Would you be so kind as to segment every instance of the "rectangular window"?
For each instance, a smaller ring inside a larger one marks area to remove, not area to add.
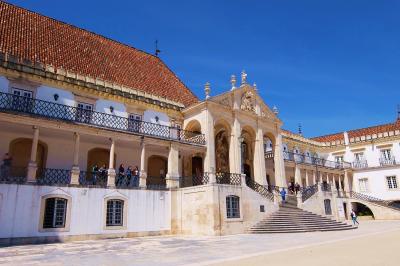
[[[397,183],[397,181],[396,176],[388,176],[386,177],[388,188],[391,189],[396,189],[398,188]]]
[[[364,155],[361,151],[360,153],[355,153],[354,156],[356,162],[359,162],[364,161]]]
[[[90,124],[92,116],[93,110],[93,105],[91,104],[80,102],[77,104],[76,121],[83,123],[87,123]]]
[[[107,226],[123,226],[123,208],[124,202],[121,200],[108,200],[107,203],[106,225]]]
[[[12,90],[12,94],[18,96],[26,97],[29,98],[33,98],[33,92],[31,91],[21,89],[17,88],[14,88],[13,86]]]
[[[391,149],[385,149],[381,150],[381,158],[386,161],[391,161],[392,156],[391,153]]]
[[[359,188],[360,192],[368,192],[368,178],[363,178],[359,179]]]
[[[342,163],[344,160],[343,156],[335,156],[335,161],[339,163]]]
[[[228,196],[227,195],[226,200],[227,218],[240,218],[240,212],[239,197],[237,196]]]
[[[142,127],[142,131],[143,129],[142,117],[141,115],[132,113],[133,114],[129,114],[128,125],[128,130],[134,132],[140,132]]]
[[[65,226],[66,215],[67,209],[67,200],[62,198],[50,198],[45,200],[45,206],[43,224],[43,228],[64,228]]]

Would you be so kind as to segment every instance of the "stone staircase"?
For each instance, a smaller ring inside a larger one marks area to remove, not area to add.
[[[348,230],[357,228],[351,225],[333,220],[323,216],[319,215],[297,208],[297,202],[295,196],[289,196],[287,202],[281,205],[278,211],[267,217],[252,227],[247,231],[250,233],[298,233],[302,232],[325,231],[329,231]]]

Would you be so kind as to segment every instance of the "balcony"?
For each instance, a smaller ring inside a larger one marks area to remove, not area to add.
[[[303,164],[307,164],[328,168],[337,169],[341,169],[350,168],[351,164],[347,162],[339,162],[327,160],[322,158],[318,158],[304,155],[305,154],[289,152],[284,152],[284,160],[288,161],[292,161],[296,163]]]
[[[352,167],[358,169],[368,168],[368,164],[366,160],[356,160],[358,161],[354,161],[352,164]]]
[[[386,166],[395,165],[397,164],[394,156],[391,156],[391,158],[386,158],[382,157],[379,159],[380,165],[381,166]]]
[[[202,134],[181,129],[143,121],[130,119],[118,116],[75,107],[51,102],[14,95],[0,92],[0,112],[9,113],[15,113],[29,115],[35,117],[61,121],[77,124],[83,124],[105,129],[119,131],[136,135],[153,137],[161,139],[170,140],[195,145],[205,145],[205,136]]]

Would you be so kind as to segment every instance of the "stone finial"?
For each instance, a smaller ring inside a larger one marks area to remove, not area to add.
[[[247,80],[246,82],[247,78],[247,73],[246,75],[245,71],[244,69],[241,73],[241,85],[242,85],[246,84]]]
[[[254,90],[258,91],[257,90],[257,86],[255,82],[254,81],[253,86]]]
[[[275,106],[273,106],[272,110],[275,115],[278,115],[279,112],[277,107]]]
[[[232,86],[231,85],[231,90],[234,90],[236,87],[236,76],[235,75],[231,75],[231,77],[230,81]]]
[[[209,99],[210,98],[210,94],[209,96],[210,93],[210,89],[211,91],[210,87],[210,83],[208,82],[206,82],[204,90],[205,91],[206,99]]]

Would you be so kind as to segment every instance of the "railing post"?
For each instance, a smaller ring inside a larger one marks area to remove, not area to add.
[[[239,175],[241,176],[241,185],[243,186],[247,186],[246,181],[246,174],[241,173],[243,174]]]
[[[37,126],[33,126],[33,131],[34,129],[32,144],[31,150],[30,161],[28,165],[27,180],[27,182],[31,183],[35,183],[36,182],[37,166],[36,158],[37,154],[37,150],[39,138],[39,129]]]
[[[79,183],[79,176],[80,172],[79,163],[79,150],[80,140],[80,136],[79,134],[75,132],[74,135],[74,148],[73,165],[71,171],[71,177],[70,184],[78,185]]]
[[[179,167],[178,169],[179,161],[179,151],[175,144],[171,142],[170,146],[168,158],[168,172],[166,176],[166,182],[167,188],[175,188],[179,187]]]

